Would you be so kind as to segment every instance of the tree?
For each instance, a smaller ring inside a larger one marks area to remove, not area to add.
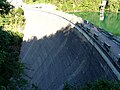
[[[6,14],[8,14],[10,10],[11,8],[12,10],[13,6],[9,4],[6,0],[0,0],[0,13],[1,15],[5,13]]]
[[[4,26],[7,25],[12,27],[14,24],[14,20],[15,22],[14,17],[15,19],[14,14],[15,14],[19,16],[22,16],[20,15],[24,13],[23,12],[19,13],[17,12],[21,11],[19,8],[19,10],[15,12],[14,7],[9,4],[6,0],[0,0],[0,90],[17,90],[18,88],[24,90],[22,89],[26,90],[25,89],[27,86],[27,81],[23,78],[24,72],[24,67],[25,65],[19,61],[19,56],[20,50],[23,34],[20,33],[16,31],[16,32],[12,30],[13,28],[7,31],[8,30],[5,30]],[[13,22],[11,21],[13,20]],[[12,25],[11,23],[12,22]]]

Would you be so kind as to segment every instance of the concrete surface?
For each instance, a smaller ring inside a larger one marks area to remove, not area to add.
[[[91,82],[98,79],[101,79],[116,80],[116,78],[112,72],[111,70],[97,51],[87,40],[87,39],[65,20],[64,20],[57,16],[42,12],[34,11],[27,10],[27,22],[26,27],[24,33],[24,39],[21,50],[21,61],[27,64],[28,69],[25,70],[31,79],[28,78],[29,82],[30,80],[29,90],[31,90],[31,86],[33,83],[37,85],[42,90],[62,90],[64,83],[67,82],[73,85],[84,85],[87,81]],[[63,13],[58,13],[64,17]],[[69,20],[74,20],[70,16]],[[74,23],[78,21],[75,19],[76,20]]]

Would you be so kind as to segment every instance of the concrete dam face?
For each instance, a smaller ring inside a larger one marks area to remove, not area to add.
[[[111,80],[111,79],[115,80],[116,78],[115,76],[109,67],[101,56],[97,51],[81,33],[76,29],[75,28],[68,25],[68,26],[62,28],[58,30],[57,29],[55,33],[48,35],[43,35],[43,36],[39,38],[40,37],[36,36],[40,34],[35,35],[31,38],[24,40],[23,43],[21,50],[21,55],[20,55],[22,62],[26,63],[28,69],[25,70],[25,71],[30,78],[27,79],[29,80],[31,85],[29,87],[30,89],[31,90],[31,86],[33,83],[34,84],[43,90],[62,90],[63,87],[66,82],[72,85],[83,85],[87,82],[91,82],[95,80],[102,79],[107,79]],[[26,28],[27,27],[30,25],[26,24]],[[48,25],[47,25],[46,27],[52,27]],[[46,19],[48,20],[48,24],[50,19]],[[40,32],[39,30],[36,32]],[[53,27],[55,25],[54,23]],[[51,17],[54,18],[56,17]],[[44,23],[43,21],[42,24]]]

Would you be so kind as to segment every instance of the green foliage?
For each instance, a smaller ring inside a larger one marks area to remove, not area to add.
[[[8,14],[11,8],[12,10],[13,6],[6,2],[6,0],[0,0],[0,14]]]
[[[80,88],[75,86],[76,85],[71,85],[67,83],[65,83],[63,89],[61,90],[82,90]]]
[[[25,65],[19,61],[19,56],[21,44],[23,36],[23,34],[19,33],[18,30],[19,26],[21,28],[24,24],[24,17],[23,15],[24,13],[21,8],[15,9],[10,4],[5,1],[7,0],[0,0],[0,90],[17,90],[18,88],[22,90],[26,90],[28,82],[23,78]]]
[[[67,83],[65,83],[63,90],[70,90],[70,85]]]
[[[118,82],[106,80],[99,80],[95,81],[93,84],[87,83],[85,86],[81,87],[75,87],[73,88],[74,87],[68,84],[68,83],[64,85],[63,90],[120,90],[120,83]]]
[[[15,11],[17,15],[20,15],[18,16],[23,15],[24,15],[24,10],[23,12],[22,8],[18,7],[19,8],[15,10],[17,11]]]
[[[120,83],[106,80],[98,80],[96,81],[92,84],[88,84],[82,88],[84,89],[82,90],[120,90]]]
[[[108,6],[106,7],[106,11],[115,12],[119,12],[120,10],[120,0],[109,0]]]
[[[34,84],[32,84],[32,90],[42,90],[40,89]]]
[[[20,8],[16,9],[11,9],[9,13],[8,14],[4,14],[0,16],[0,25],[2,28],[3,26],[5,30],[19,31],[24,29],[25,23],[25,19],[23,10]]]
[[[25,73],[23,72],[24,70],[24,64],[20,63],[19,58],[20,49],[23,35],[18,32],[7,31],[7,32],[2,30],[1,28],[0,31],[0,87],[6,87],[11,89],[9,90],[15,90],[19,87],[20,88],[27,84],[27,81],[21,77],[24,75],[21,73]]]
[[[100,5],[102,1],[103,0],[24,0],[25,3],[33,3],[31,4],[36,3],[50,3],[55,5],[59,8],[58,9],[68,12],[73,12],[76,11],[74,12],[85,11],[97,11],[98,13]],[[108,5],[106,9],[107,11],[118,12],[120,9],[120,0],[108,0]]]

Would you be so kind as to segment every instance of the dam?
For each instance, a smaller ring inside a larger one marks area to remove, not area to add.
[[[21,50],[20,59],[21,57],[21,62],[26,63],[27,67],[25,70],[26,74],[30,77],[26,77],[26,79],[28,79],[30,83],[29,88],[29,90],[31,90],[33,83],[37,86],[42,90],[62,90],[63,87],[66,82],[70,84],[71,85],[77,85],[75,86],[83,85],[88,82],[92,82],[95,80],[103,79],[112,80],[118,81],[119,73],[117,78],[115,74],[107,63],[97,50],[88,40],[84,35],[75,28],[75,25],[77,25],[77,23],[83,23],[82,19],[59,11],[50,12],[46,12],[32,9],[27,9],[25,10],[26,22],[26,26],[24,32],[24,36]],[[50,13],[52,12],[53,14]]]

